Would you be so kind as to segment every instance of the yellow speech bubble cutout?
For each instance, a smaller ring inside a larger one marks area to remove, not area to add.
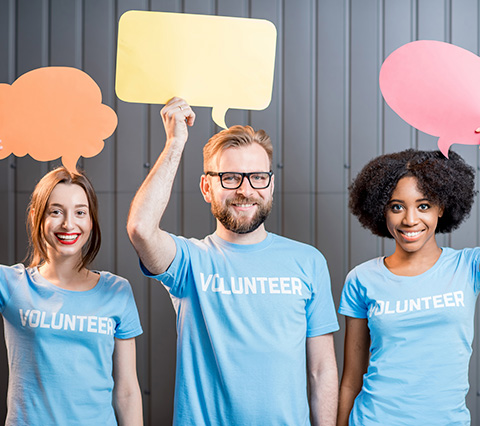
[[[212,119],[221,127],[226,128],[225,115],[228,108],[259,110],[265,109],[270,103],[272,94],[276,41],[276,28],[269,20],[141,11],[128,11],[121,16],[119,23],[116,82],[116,93],[121,100],[131,102],[165,104],[174,96],[185,98],[192,106],[213,106]]]

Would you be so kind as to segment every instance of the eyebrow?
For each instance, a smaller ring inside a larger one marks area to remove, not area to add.
[[[392,202],[404,203],[404,200],[394,199],[393,199],[388,202],[388,204],[394,203]],[[415,200],[415,202],[423,202],[425,201],[430,202],[432,201],[427,198],[423,198]]]
[[[52,203],[47,207],[63,207],[63,205],[59,203]],[[75,204],[75,208],[84,207],[88,208],[88,205],[86,204],[77,204],[76,206]]]

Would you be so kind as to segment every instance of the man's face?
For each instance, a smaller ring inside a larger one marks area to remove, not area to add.
[[[226,189],[222,187],[219,176],[203,176],[201,187],[206,201],[211,203],[212,213],[224,228],[237,234],[245,234],[253,232],[263,225],[272,208],[274,183],[273,178],[269,186],[263,189],[253,189],[246,176],[238,189]],[[218,154],[214,157],[209,171],[216,172],[270,172],[270,165],[267,153],[259,144],[254,143],[245,147],[229,148]]]

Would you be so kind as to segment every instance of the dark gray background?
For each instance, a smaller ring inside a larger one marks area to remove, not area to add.
[[[316,246],[326,255],[331,271],[333,292],[337,304],[345,275],[351,267],[365,260],[392,251],[393,245],[370,235],[348,214],[346,188],[351,179],[368,160],[379,154],[411,147],[436,149],[436,139],[411,129],[384,104],[378,86],[378,73],[384,58],[399,46],[416,39],[432,39],[451,42],[479,54],[479,3],[475,0],[112,0],[0,0],[0,82],[10,84],[20,75],[38,67],[60,65],[77,67],[87,72],[101,86],[104,102],[114,108],[119,118],[118,128],[97,157],[80,161],[99,194],[103,245],[94,266],[128,277],[133,286],[145,333],[138,340],[138,371],[143,394],[146,425],[167,425],[171,421],[175,362],[175,317],[168,295],[161,286],[143,277],[139,270],[136,256],[127,238],[125,226],[130,200],[164,145],[164,134],[156,105],[127,104],[117,98],[114,91],[117,23],[123,12],[134,9],[261,18],[269,19],[277,26],[278,34],[275,79],[272,102],[265,111],[228,111],[227,125],[246,124],[265,129],[275,142],[274,171],[276,175],[275,209],[267,224],[269,230]],[[208,138],[219,130],[211,120],[209,108],[195,108],[197,121],[191,133],[164,223],[166,230],[188,236],[201,237],[214,230],[214,222],[198,188],[202,165],[201,150]],[[11,264],[21,261],[26,252],[25,210],[29,196],[37,180],[58,162],[40,163],[28,157],[0,160],[0,263]],[[454,234],[440,237],[438,242],[458,248],[479,245],[478,207],[477,203],[469,220]],[[476,400],[479,386],[477,353],[471,363],[469,404],[474,424],[480,424]],[[5,350],[0,348],[0,419],[5,413],[4,397],[8,372]],[[453,147],[478,169],[479,149],[457,145]],[[343,361],[343,330],[336,334],[336,347],[340,369]]]

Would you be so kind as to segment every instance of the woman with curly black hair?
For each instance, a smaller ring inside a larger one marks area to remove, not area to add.
[[[470,415],[464,401],[468,388],[468,365],[472,350],[474,310],[477,295],[480,290],[480,248],[458,250],[438,247],[435,234],[455,230],[469,214],[474,200],[474,170],[456,153],[450,152],[448,160],[438,151],[407,150],[402,152],[380,156],[369,162],[358,175],[350,187],[350,208],[362,225],[376,235],[395,239],[396,246],[393,254],[366,262],[356,267],[348,274],[342,295],[339,312],[346,316],[345,357],[340,393],[338,426],[399,425],[470,425]]]

